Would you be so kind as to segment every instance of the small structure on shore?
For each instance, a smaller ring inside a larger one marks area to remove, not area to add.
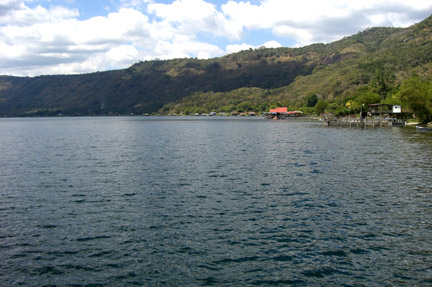
[[[274,109],[270,109],[269,116],[273,119],[280,119],[286,116],[288,112],[287,109],[287,107],[281,107]]]
[[[270,109],[270,111],[267,115],[267,118],[274,119],[285,119],[291,117],[297,117],[302,115],[303,113],[300,111],[288,111],[288,108],[286,107],[281,107],[274,109]]]
[[[323,120],[327,126],[339,126],[360,127],[364,128],[369,127],[402,127],[406,125],[405,121],[400,119],[400,114],[402,113],[402,109],[400,105],[391,105],[379,103],[377,104],[369,104],[367,109],[363,106],[360,114],[360,118],[345,118],[323,117]],[[397,115],[399,118],[398,120]]]
[[[375,104],[371,104],[367,105],[369,106],[368,114],[369,113],[372,115],[389,115],[400,114],[402,113],[402,109],[400,105],[392,105],[386,104],[379,103]]]

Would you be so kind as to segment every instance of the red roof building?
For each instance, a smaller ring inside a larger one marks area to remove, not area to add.
[[[287,107],[281,107],[274,109],[270,109],[270,114],[287,114],[288,112]]]

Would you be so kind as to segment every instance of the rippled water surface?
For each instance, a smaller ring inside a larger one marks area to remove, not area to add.
[[[240,119],[156,118],[72,118],[0,119],[0,282],[0,286],[131,286],[365,286],[432,286],[432,133],[419,133],[410,128],[376,129],[326,128],[319,123]]]

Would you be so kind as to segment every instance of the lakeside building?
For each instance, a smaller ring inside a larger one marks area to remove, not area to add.
[[[267,118],[276,119],[284,119],[290,117],[297,117],[302,115],[304,113],[300,111],[288,111],[288,108],[286,107],[279,107],[275,109],[270,109],[269,113],[267,114]]]

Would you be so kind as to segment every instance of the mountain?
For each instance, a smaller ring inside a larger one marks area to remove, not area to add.
[[[199,107],[207,111],[211,109],[252,108],[265,110],[271,104],[284,104],[296,106],[305,105],[307,98],[315,94],[324,99],[346,99],[354,96],[376,82],[378,72],[391,73],[395,83],[399,83],[413,74],[418,74],[428,77],[432,76],[432,16],[419,23],[407,28],[371,28],[357,34],[329,44],[315,44],[300,48],[262,48],[240,52],[208,60],[188,59],[160,60],[141,62],[126,69],[77,75],[58,75],[27,77],[0,76],[0,116],[26,116],[79,115],[137,114],[176,111]]]

